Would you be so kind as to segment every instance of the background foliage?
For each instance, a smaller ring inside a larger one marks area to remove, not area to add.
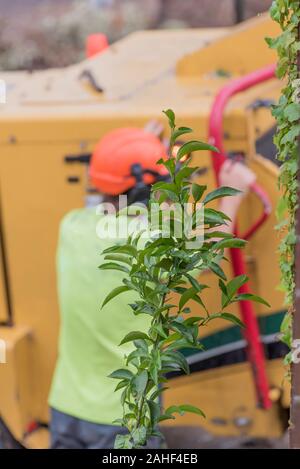
[[[33,69],[62,66],[78,62],[84,58],[86,35],[96,32],[103,32],[107,35],[111,43],[134,31],[143,29],[227,26],[234,24],[236,20],[235,0],[99,0],[0,0],[0,70]],[[248,18],[268,9],[272,0],[239,0],[244,2],[244,17]]]

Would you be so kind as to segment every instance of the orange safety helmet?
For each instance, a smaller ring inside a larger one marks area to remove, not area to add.
[[[91,34],[87,37],[86,42],[86,58],[90,58],[102,52],[108,48],[109,46],[108,40],[106,35],[101,33],[97,33],[95,34]]]
[[[150,184],[156,181],[155,172],[158,177],[167,175],[168,173],[165,167],[155,163],[161,158],[167,158],[166,149],[160,140],[153,134],[139,128],[120,128],[110,132],[103,137],[96,146],[90,162],[90,176],[92,184],[101,192],[111,195],[118,195],[124,193],[135,186],[136,182],[136,178],[132,175],[132,166],[138,164],[143,172],[143,183]]]

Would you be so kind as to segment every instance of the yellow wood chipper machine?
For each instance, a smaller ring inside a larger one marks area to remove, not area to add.
[[[0,380],[0,411],[2,444],[10,445],[12,441],[28,448],[48,446],[48,412],[47,397],[56,358],[59,316],[56,288],[55,256],[60,219],[71,209],[83,206],[92,195],[87,170],[88,157],[101,137],[112,129],[128,125],[142,127],[154,118],[165,125],[161,110],[171,107],[176,112],[178,124],[192,127],[197,138],[205,141],[209,138],[221,147],[221,157],[216,157],[208,152],[192,155],[193,163],[203,169],[198,179],[211,189],[216,186],[219,166],[225,157],[242,158],[257,174],[257,187],[245,198],[238,220],[240,233],[247,235],[249,241],[242,259],[235,259],[225,269],[230,278],[232,266],[236,272],[246,271],[251,280],[251,290],[265,298],[271,305],[271,309],[260,304],[250,311],[238,304],[234,311],[246,324],[246,332],[220,321],[205,329],[200,338],[205,350],[187,354],[192,373],[187,376],[175,374],[165,395],[166,405],[176,404],[182,400],[205,409],[206,420],[188,414],[175,420],[173,425],[201,427],[216,435],[240,435],[278,437],[286,430],[289,401],[288,387],[284,379],[282,358],[286,351],[278,336],[284,309],[284,298],[278,287],[280,276],[278,262],[278,235],[274,230],[276,205],[280,197],[277,185],[278,166],[272,141],[275,123],[269,107],[278,99],[281,85],[274,75],[275,55],[264,42],[264,37],[278,35],[277,26],[265,15],[229,28],[147,31],[134,33],[112,45],[103,52],[67,68],[32,72],[1,72],[7,91],[7,103],[0,105],[0,342],[1,347]],[[215,311],[217,301],[211,287],[206,294],[207,309]],[[215,280],[206,272],[204,282],[213,287]]]

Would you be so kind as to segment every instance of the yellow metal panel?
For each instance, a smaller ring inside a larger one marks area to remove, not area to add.
[[[271,409],[267,411],[257,408],[252,375],[249,364],[245,363],[215,369],[173,379],[169,382],[170,389],[165,392],[165,406],[176,405],[184,401],[201,408],[206,413],[206,420],[188,413],[172,422],[172,425],[190,425],[201,426],[216,435],[238,435],[244,432],[250,436],[279,437],[284,430],[280,418],[280,407],[279,402],[274,404]],[[271,384],[280,390],[282,386],[283,365],[281,360],[274,360],[268,363],[268,372]],[[241,417],[249,419],[250,426],[246,429],[237,427],[237,419]]]
[[[276,53],[267,46],[263,47],[266,36],[277,36],[279,33],[279,28],[277,24],[269,18],[267,14],[257,18],[249,20],[233,28],[231,33],[212,44],[208,45],[206,49],[194,52],[180,60],[177,65],[177,72],[178,76],[191,76],[215,71],[220,69],[228,71],[233,74],[245,74],[269,64],[275,63],[276,59]]]
[[[4,274],[3,267],[3,261],[1,245],[1,238],[0,240],[0,323],[3,322],[7,321],[8,318],[7,301],[5,286]]]
[[[0,327],[0,338],[6,343],[6,363],[0,363],[0,378],[1,386],[0,415],[3,420],[15,437],[21,441],[25,432],[27,425],[36,418],[33,407],[33,397],[35,395],[35,387],[38,382],[37,377],[34,381],[34,376],[32,372],[32,364],[34,360],[30,330],[23,325],[18,327]]]
[[[64,155],[72,153],[78,153],[79,149],[76,145],[64,144],[65,145],[29,146],[25,148],[18,145],[2,149],[0,163],[1,192],[3,204],[3,227],[6,238],[6,254],[10,269],[10,284],[13,306],[13,320],[15,325],[24,324],[29,325],[33,331],[33,340],[34,359],[31,365],[36,386],[32,404],[36,416],[42,421],[47,420],[47,396],[56,355],[58,328],[58,308],[56,294],[55,265],[55,254],[59,223],[64,214],[73,208],[82,206],[84,202],[85,170],[82,166],[67,166],[64,162]],[[81,184],[67,184],[67,176],[79,176]],[[20,196],[16,198],[16,188]]]

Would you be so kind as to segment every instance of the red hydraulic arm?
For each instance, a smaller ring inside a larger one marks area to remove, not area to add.
[[[212,152],[212,161],[218,185],[219,183],[219,173],[222,166],[227,157],[223,143],[223,121],[224,111],[227,104],[231,97],[258,84],[275,77],[275,65],[271,65],[251,73],[241,78],[235,79],[220,90],[214,101],[211,112],[209,124],[209,142],[219,149],[221,153],[216,153]],[[245,330],[244,334],[247,342],[247,348],[248,358],[251,364],[255,381],[258,403],[262,408],[267,409],[272,405],[269,396],[269,389],[266,371],[264,352],[260,337],[259,328],[252,301],[241,301],[239,305],[241,317],[245,325]],[[243,235],[239,235],[247,240],[260,227],[269,215],[271,211],[271,206],[268,196],[262,188],[255,183],[250,189],[261,199],[263,206],[263,213],[253,226]],[[231,249],[230,252],[234,275],[246,274],[246,265],[243,252],[239,249]],[[249,293],[249,287],[247,283],[240,288],[239,293]],[[238,229],[236,225],[234,233],[238,234]]]

